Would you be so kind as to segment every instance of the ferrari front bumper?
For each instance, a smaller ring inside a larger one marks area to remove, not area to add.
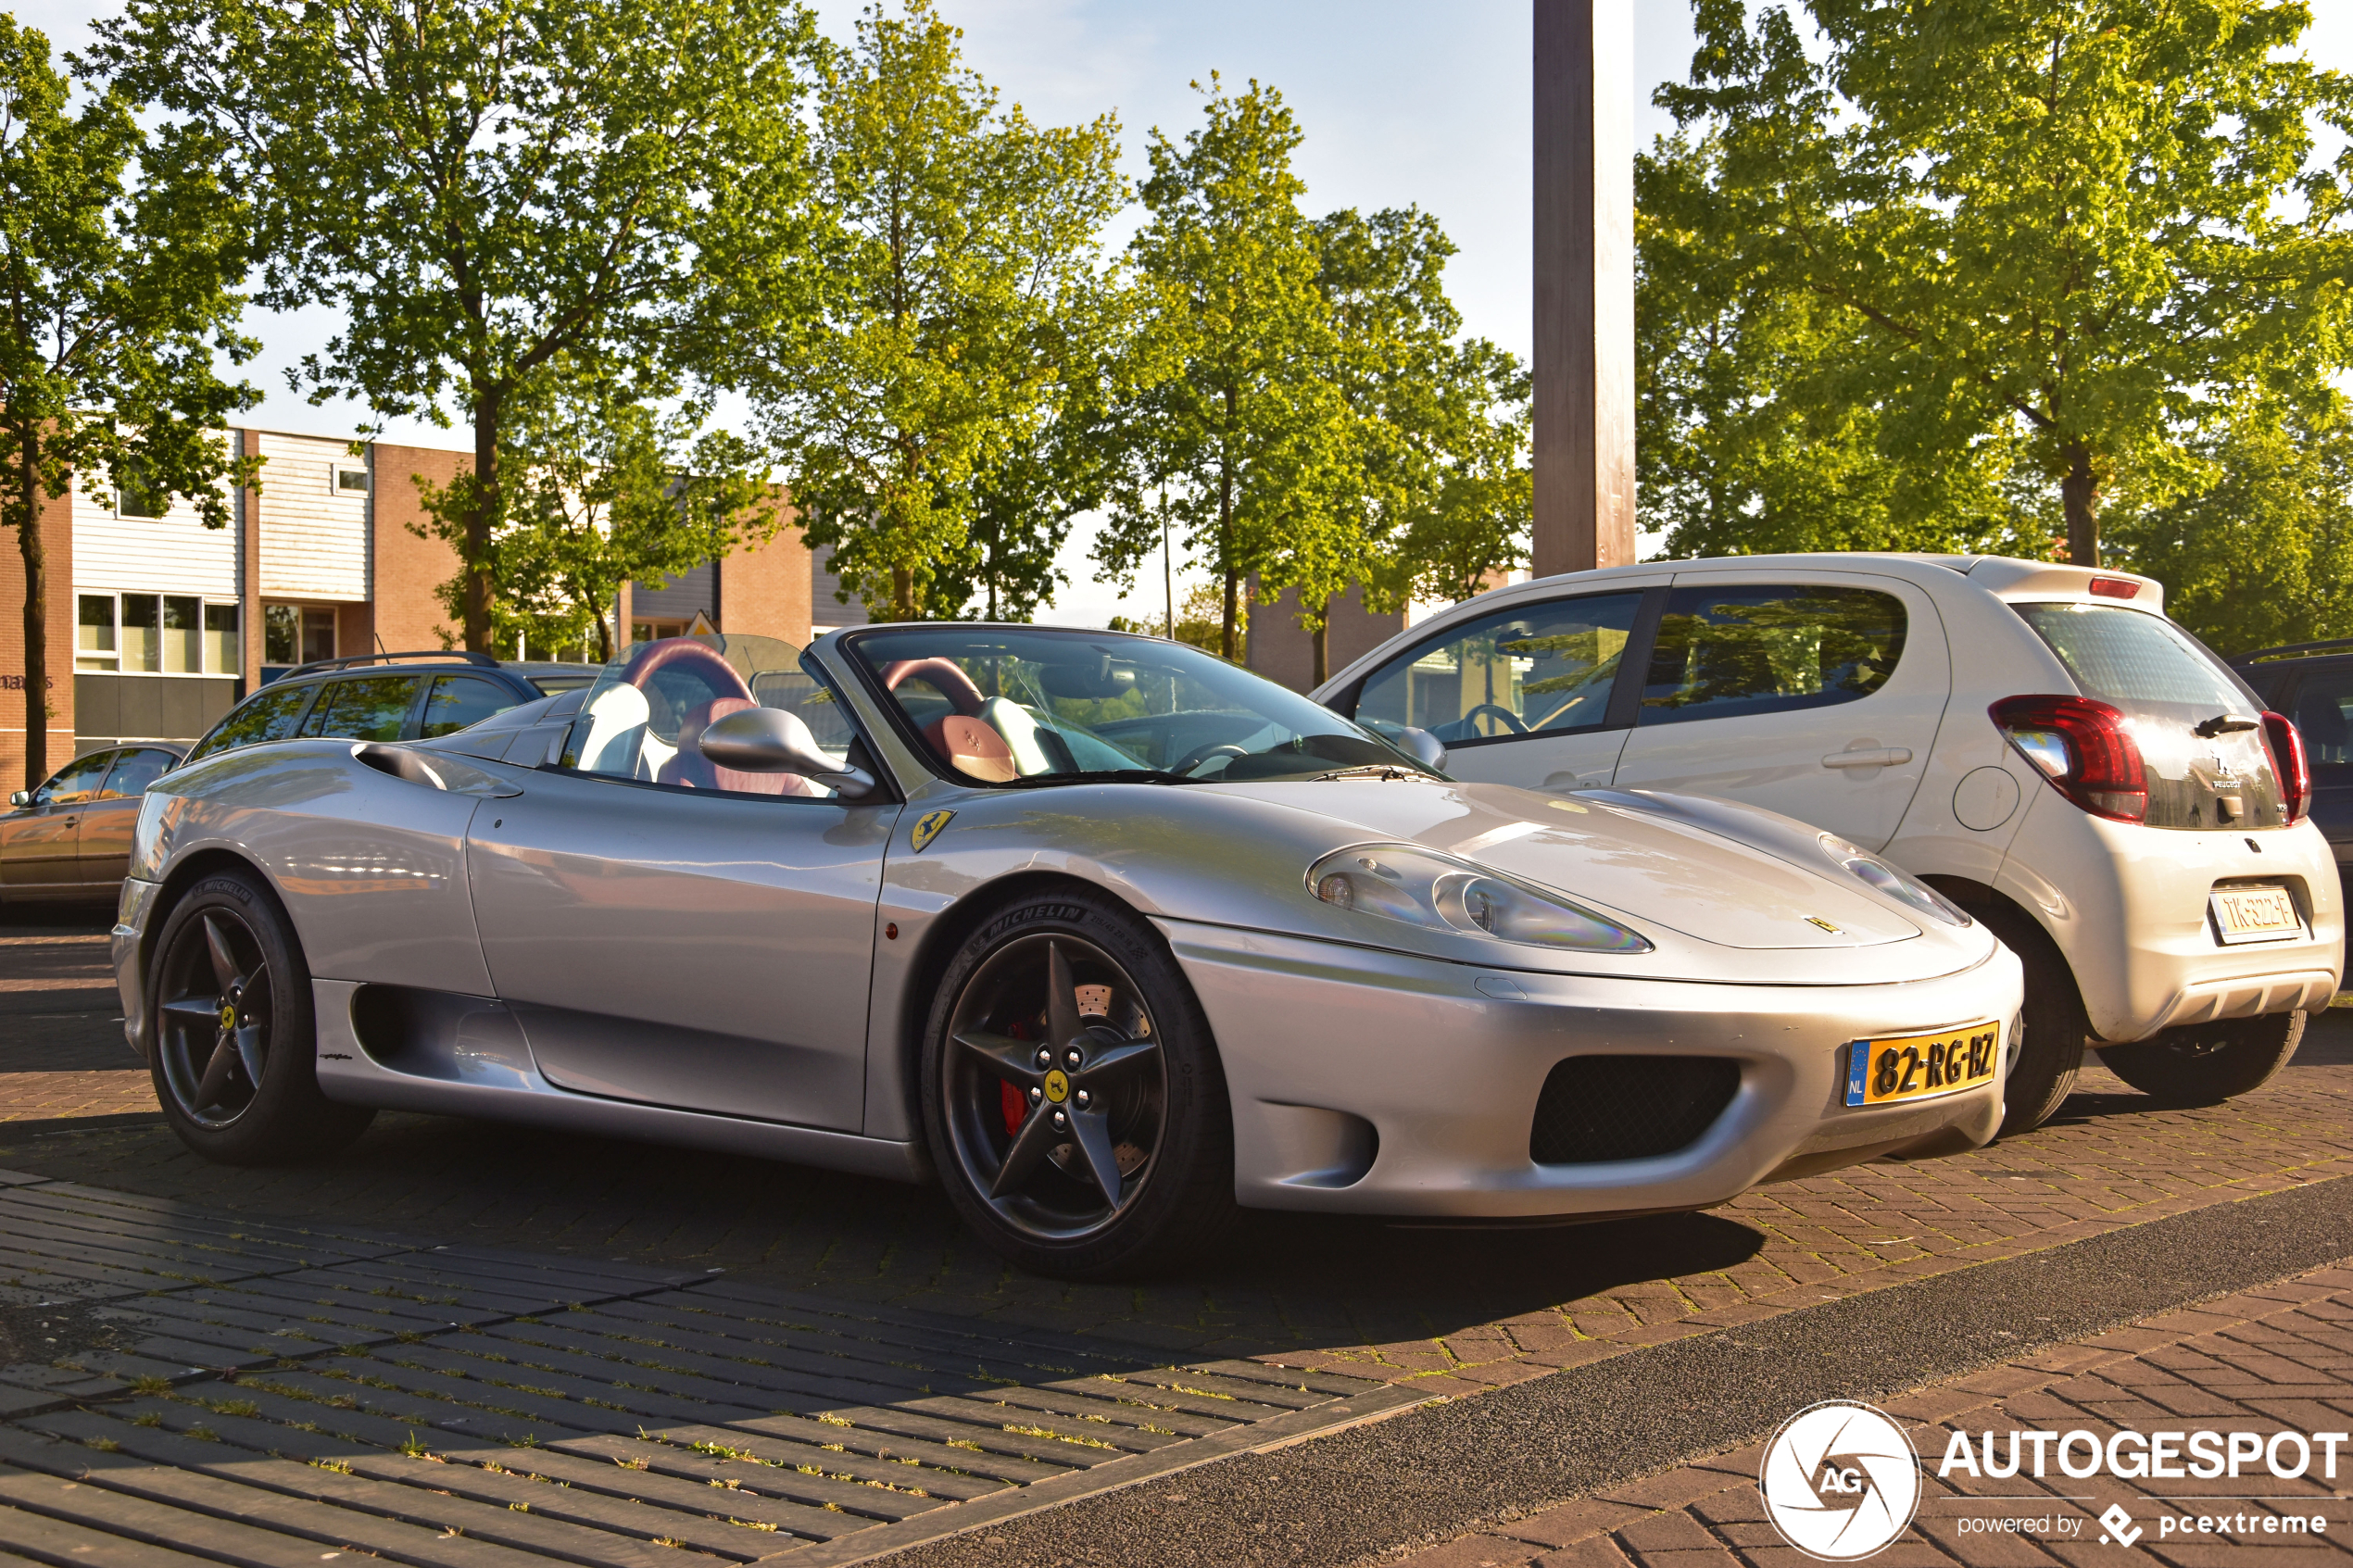
[[[145,1062],[149,1060],[145,1026],[145,1005],[142,960],[146,923],[155,909],[160,884],[127,877],[120,889],[116,923],[111,930],[110,959],[123,1011],[122,1021],[127,1042]]]
[[[1234,1115],[1238,1199],[1247,1207],[1463,1219],[1560,1217],[1711,1208],[1756,1185],[1892,1154],[1949,1154],[1989,1142],[2001,1123],[2002,1074],[1973,1089],[1873,1109],[1846,1106],[1843,1073],[1848,1042],[1999,1022],[2007,1050],[2023,994],[2020,962],[1998,944],[1973,968],[1926,982],[1843,985],[1716,985],[1487,971],[1388,952],[1172,921],[1159,922],[1201,998],[1217,1039]],[[1538,1163],[1531,1156],[1531,1126],[1547,1075],[1566,1058],[1586,1055],[1730,1058],[1741,1070],[1732,1099],[1696,1141],[1668,1154],[1596,1163]]]

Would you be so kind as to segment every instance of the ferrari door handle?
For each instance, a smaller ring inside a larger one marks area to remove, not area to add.
[[[1873,768],[1901,765],[1912,760],[1912,752],[1907,748],[1898,746],[1848,750],[1832,754],[1822,759],[1823,767],[1837,769]]]

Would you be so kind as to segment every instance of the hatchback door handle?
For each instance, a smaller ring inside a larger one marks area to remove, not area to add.
[[[1849,750],[1826,756],[1822,759],[1822,766],[1835,769],[1873,768],[1901,765],[1912,760],[1912,752],[1907,748],[1898,746]]]

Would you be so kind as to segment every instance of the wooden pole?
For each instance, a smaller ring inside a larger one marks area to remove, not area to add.
[[[1634,396],[1631,0],[1533,0],[1534,217],[1533,420],[1534,569],[1538,576],[1630,563],[1635,559]]]

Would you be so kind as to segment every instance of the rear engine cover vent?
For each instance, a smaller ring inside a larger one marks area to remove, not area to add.
[[[1530,1160],[1539,1164],[1587,1164],[1656,1157],[1674,1153],[1698,1141],[1727,1107],[1740,1085],[1739,1063],[1722,1058],[1593,1055],[1564,1059],[1548,1074],[1536,1107],[1530,1138]]]

